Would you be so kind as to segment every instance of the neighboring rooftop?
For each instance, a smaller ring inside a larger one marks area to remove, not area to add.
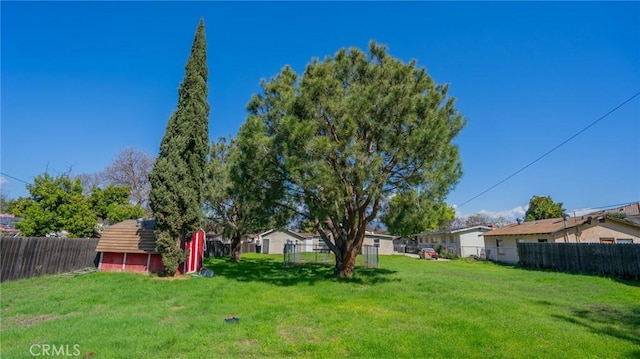
[[[513,224],[484,233],[484,236],[511,235],[544,234],[556,233],[565,229],[569,229],[587,223],[591,223],[598,220],[598,218],[603,218],[603,216],[586,215],[579,217],[569,217],[566,221],[562,218],[555,218],[540,220],[522,222],[519,224]],[[613,218],[607,217],[607,220],[611,220],[629,225],[638,227],[638,224],[624,219]]]
[[[431,231],[423,232],[416,234],[415,234],[411,236],[424,235],[447,234],[451,234],[456,233],[472,231],[476,230],[481,231],[488,231],[492,230],[492,227],[486,226],[478,225],[476,226],[467,227],[459,228],[453,228],[435,231]]]
[[[565,221],[561,218],[555,218],[540,220],[522,222],[519,224],[513,224],[492,230],[484,234],[485,236],[500,235],[512,235],[535,234],[543,234],[554,233],[561,230],[571,228],[584,223],[588,220],[587,217],[570,217]]]

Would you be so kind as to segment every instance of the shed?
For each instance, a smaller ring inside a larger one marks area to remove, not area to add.
[[[161,254],[156,250],[156,241],[154,233],[155,221],[151,220],[141,221],[127,220],[110,226],[103,231],[95,252],[100,252],[99,269],[103,271],[121,271],[151,273],[158,273],[164,270]],[[181,248],[189,250],[187,261],[179,266],[178,273],[198,272],[201,268],[204,249],[204,239],[205,235],[204,230],[200,230],[193,235],[191,240],[181,243]]]

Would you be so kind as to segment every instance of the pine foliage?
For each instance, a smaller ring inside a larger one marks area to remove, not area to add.
[[[204,22],[202,19],[197,27],[190,55],[185,68],[185,76],[179,88],[177,108],[170,117],[160,147],[160,151],[150,176],[151,188],[149,204],[156,221],[156,237],[166,241],[167,237],[174,241],[174,248],[164,245],[158,249],[163,251],[163,255],[175,257],[180,252],[178,247],[179,241],[190,238],[192,233],[198,230],[202,222],[202,210],[204,199],[204,185],[208,151],[208,125],[209,105],[207,101],[208,89],[207,85],[208,73],[206,61],[206,46]],[[166,258],[165,264],[167,273],[174,273],[177,268],[176,259]]]

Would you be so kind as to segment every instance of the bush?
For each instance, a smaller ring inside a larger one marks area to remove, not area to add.
[[[166,276],[173,276],[176,274],[179,264],[185,261],[187,257],[186,253],[180,248],[178,243],[171,237],[163,233],[159,235],[156,244],[158,252],[162,255],[162,260]]]
[[[459,257],[454,253],[452,253],[446,250],[442,245],[438,245],[436,249],[436,250],[438,254],[439,258],[450,259],[456,259]]]

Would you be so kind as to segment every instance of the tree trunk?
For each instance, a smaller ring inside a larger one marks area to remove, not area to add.
[[[230,254],[231,261],[238,262],[240,261],[241,253],[241,236],[237,235],[232,238]]]
[[[353,274],[357,255],[359,250],[355,246],[350,249],[343,249],[340,253],[336,253],[336,263],[334,273],[336,276],[346,278],[351,278]]]

